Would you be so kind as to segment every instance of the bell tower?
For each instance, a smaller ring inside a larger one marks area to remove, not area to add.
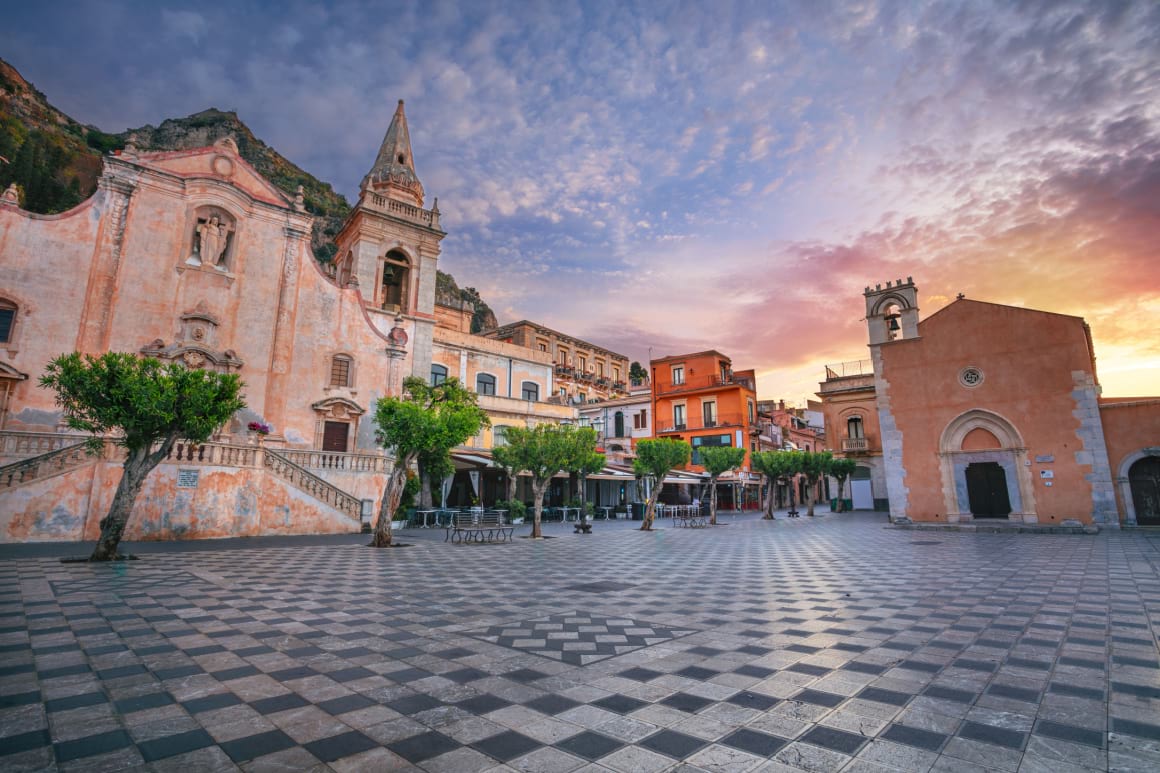
[[[866,318],[869,334],[870,346],[918,337],[917,325],[918,320],[917,289],[911,277],[907,277],[905,284],[901,279],[892,282],[888,280],[884,286],[877,284],[873,289],[867,286],[864,292],[866,307]]]
[[[402,375],[418,375],[425,379],[429,376],[434,322],[434,301],[437,263],[442,237],[437,199],[431,209],[424,209],[425,192],[415,170],[404,102],[400,99],[373,165],[361,182],[358,201],[336,238],[336,276],[341,287],[358,287],[371,321],[384,336],[397,336],[397,330],[403,330],[410,344]]]

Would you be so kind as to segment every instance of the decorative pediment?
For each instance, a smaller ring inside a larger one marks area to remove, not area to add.
[[[204,303],[199,302],[195,308],[179,317],[180,327],[176,340],[167,346],[162,339],[157,339],[140,350],[144,355],[172,361],[180,361],[190,368],[203,368],[223,372],[240,369],[243,364],[234,351],[217,349],[217,336],[219,323],[216,317],[208,311]]]
[[[213,146],[177,151],[122,153],[122,158],[140,166],[157,169],[189,179],[198,178],[208,178],[228,182],[255,199],[286,208],[293,207],[293,200],[259,174],[252,166],[241,157],[236,144],[230,136],[218,140]]]
[[[313,403],[312,409],[322,414],[327,418],[342,420],[363,415],[367,411],[356,403],[348,399],[337,397],[332,397]]]
[[[30,377],[26,374],[22,373],[6,363],[0,362],[0,379],[19,380],[25,380]]]

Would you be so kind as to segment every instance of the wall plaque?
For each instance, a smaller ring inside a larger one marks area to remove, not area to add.
[[[195,469],[179,469],[177,479],[177,487],[182,488],[194,488],[198,487],[199,479],[199,470]]]

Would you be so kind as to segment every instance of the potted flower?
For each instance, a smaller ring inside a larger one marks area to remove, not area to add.
[[[247,428],[256,441],[257,445],[261,445],[264,438],[271,433],[272,429],[270,425],[261,421],[252,421],[248,423]]]
[[[496,503],[496,508],[506,510],[508,518],[508,522],[513,525],[518,525],[523,523],[526,515],[526,506],[524,502],[519,500],[515,500],[505,501],[501,500]]]

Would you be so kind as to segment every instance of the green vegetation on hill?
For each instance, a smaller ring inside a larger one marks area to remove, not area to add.
[[[17,70],[0,58],[0,191],[15,182],[22,194],[22,207],[40,214],[57,214],[76,206],[94,193],[102,166],[102,156],[132,143],[139,151],[170,151],[205,147],[226,136],[233,137],[242,157],[269,181],[292,198],[301,184],[307,209],[315,218],[312,246],[316,259],[328,263],[337,251],[333,242],[352,207],[332,186],[303,171],[255,136],[234,112],[212,108],[181,119],[166,119],[158,127],[146,126],[111,135],[91,126],[84,126],[51,105]],[[437,272],[437,298],[471,304],[474,310],[472,332],[497,326],[496,317],[474,288],[459,288],[449,273]]]

